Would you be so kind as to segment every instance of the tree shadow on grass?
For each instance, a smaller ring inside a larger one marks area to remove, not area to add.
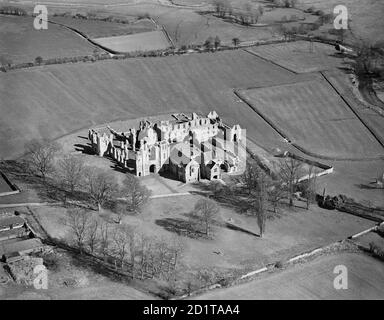
[[[200,232],[198,229],[196,224],[192,221],[190,221],[178,218],[166,218],[162,219],[159,219],[155,220],[156,225],[163,227],[166,230],[170,232],[175,233],[182,236],[186,236],[192,238],[196,238],[205,237],[204,233]]]
[[[355,186],[361,189],[365,189],[374,190],[378,189],[379,190],[383,190],[383,188],[380,188],[376,186],[376,184],[371,185],[367,184],[355,184]]]

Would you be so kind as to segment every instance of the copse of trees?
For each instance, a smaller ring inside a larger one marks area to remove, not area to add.
[[[30,172],[39,176],[45,181],[48,174],[54,172],[55,168],[55,156],[60,149],[60,147],[57,143],[46,140],[39,141],[37,140],[32,140],[26,144],[26,148],[27,154],[25,158],[25,162]]]
[[[183,243],[178,238],[159,238],[140,233],[134,227],[125,224],[121,225],[113,225],[94,217],[91,212],[80,208],[69,209],[65,222],[69,230],[69,244],[78,250],[82,254],[86,253],[101,259],[106,263],[111,265],[118,271],[128,275],[132,278],[144,279],[151,278],[158,278],[169,280],[176,269],[179,263],[184,247]]]
[[[23,9],[13,6],[3,6],[1,7],[0,8],[0,14],[8,15],[25,16],[27,15],[27,12]]]

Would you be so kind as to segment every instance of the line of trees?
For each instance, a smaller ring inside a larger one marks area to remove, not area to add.
[[[69,210],[65,223],[69,230],[69,239],[67,239],[70,244],[78,249],[81,254],[88,253],[101,259],[115,267],[115,269],[128,274],[133,278],[143,279],[150,278],[162,278],[168,280],[172,275],[180,261],[184,248],[183,243],[177,238],[156,237],[137,232],[135,228],[129,225],[121,225],[111,224],[94,217],[92,212],[79,208],[73,208]]]
[[[61,147],[56,143],[45,140],[41,141],[34,140],[26,144],[27,155],[24,160],[25,167],[28,172],[41,178],[44,184],[49,184],[49,189],[53,189],[57,191],[57,195],[62,198],[65,205],[68,197],[73,199],[85,201],[95,209],[101,211],[102,207],[108,204],[110,208],[115,209],[118,216],[119,224],[124,214],[136,214],[140,213],[143,207],[148,201],[150,194],[149,190],[141,184],[137,177],[128,173],[120,186],[115,179],[108,171],[86,165],[82,156],[78,155],[67,155],[61,158],[57,157]],[[51,178],[48,183],[47,177]]]
[[[240,24],[247,25],[256,24],[261,16],[262,16],[264,12],[264,8],[260,5],[258,7],[254,7],[251,3],[245,3],[241,9],[233,8],[228,0],[215,0],[214,3],[214,7],[215,13],[218,17],[223,18],[230,19],[235,22]]]

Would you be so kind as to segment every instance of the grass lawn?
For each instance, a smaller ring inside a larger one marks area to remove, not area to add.
[[[340,254],[321,256],[312,261],[302,264],[296,265],[287,269],[270,274],[266,274],[253,281],[236,286],[224,289],[214,290],[195,297],[197,299],[213,299],[226,300],[241,299],[250,300],[267,299],[271,300],[286,299],[300,300],[315,299],[330,299],[334,300],[347,299],[365,300],[366,299],[384,299],[384,264],[380,261],[370,256],[364,254],[348,253],[340,253]],[[347,267],[348,273],[348,290],[336,290],[333,286],[333,282],[336,276],[333,271],[337,265],[343,265]]]
[[[343,63],[343,59],[335,55],[336,51],[332,46],[316,42],[313,43],[312,49],[309,41],[297,41],[295,42],[281,43],[263,46],[254,47],[248,50],[265,59],[269,60],[277,64],[294,72],[301,73],[320,71],[333,68],[340,67]]]
[[[35,30],[33,26],[33,17],[28,17],[0,16],[0,55],[4,55],[10,58],[14,63],[29,62],[33,62],[36,57],[40,56],[44,59],[59,57],[67,57],[87,55],[92,53],[95,47],[91,45],[85,40],[74,33],[60,26],[49,24],[47,30]]]

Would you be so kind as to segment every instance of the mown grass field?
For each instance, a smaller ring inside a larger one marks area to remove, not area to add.
[[[318,257],[313,261],[292,267],[281,272],[277,272],[269,275],[261,276],[262,278],[236,286],[224,289],[214,290],[201,295],[196,296],[196,299],[215,299],[223,300],[242,299],[249,300],[268,299],[277,300],[281,299],[306,300],[333,299],[331,300],[350,299],[362,300],[369,299],[384,299],[384,266],[382,262],[368,255],[349,253],[341,253],[341,254]],[[336,290],[333,285],[333,281],[337,275],[332,272],[337,265],[346,265],[348,272],[348,290]]]
[[[106,21],[90,20],[75,19],[71,17],[50,17],[49,20],[55,22],[60,23],[65,25],[76,29],[85,34],[90,38],[103,37],[108,37],[124,35],[132,34],[151,31],[155,30],[156,27],[153,22],[147,19],[137,20],[126,24]]]
[[[323,80],[316,80],[299,83],[245,90],[240,90],[240,95],[254,107],[259,113],[276,126],[288,139],[314,154],[328,157],[343,158],[359,158],[382,156],[384,150],[374,137],[355,115],[327,82]]]
[[[92,39],[97,43],[103,46],[116,52],[128,52],[141,51],[158,50],[162,50],[166,49],[171,46],[170,42],[168,40],[163,31],[153,31],[149,32],[146,32],[128,35],[109,37],[98,38]]]
[[[47,30],[35,30],[33,26],[33,17],[27,17],[0,16],[0,55],[4,55],[11,59],[14,63],[29,62],[33,62],[36,57],[40,56],[44,59],[59,57],[68,57],[92,54],[95,47],[91,45],[85,40],[74,33],[59,26],[50,24]]]
[[[332,46],[316,42],[311,45],[309,41],[298,41],[294,42],[274,44],[265,46],[254,47],[248,50],[263,58],[271,61],[294,72],[301,73],[320,71],[342,66],[343,60],[335,55],[336,51]]]

